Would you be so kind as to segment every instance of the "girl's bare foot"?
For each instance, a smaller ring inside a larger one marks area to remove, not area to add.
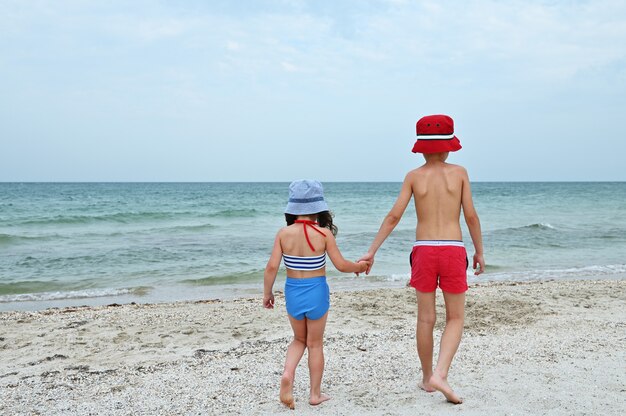
[[[286,406],[291,409],[295,409],[295,402],[293,396],[293,380],[284,375],[283,375],[281,379],[280,394],[280,401]]]
[[[446,378],[440,376],[435,369],[435,371],[429,380],[429,384],[434,388],[444,394],[444,395],[449,402],[456,404],[460,404],[464,401],[458,396],[455,393],[449,385]]]
[[[421,380],[423,381],[418,383],[418,387],[426,392],[431,393],[436,391],[436,389],[426,380]]]
[[[315,397],[311,396],[309,402],[312,405],[318,405],[323,402],[331,399],[330,398],[330,397],[326,395],[322,394],[318,395],[320,396]]]

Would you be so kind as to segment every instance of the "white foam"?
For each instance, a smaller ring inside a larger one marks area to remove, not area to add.
[[[124,289],[95,289],[75,291],[59,292],[61,291],[6,295],[0,296],[0,303],[39,301],[45,301],[69,299],[94,298],[100,297],[126,295],[127,294],[133,293],[133,289],[126,288]]]
[[[391,274],[387,280],[390,281],[396,282],[401,281],[406,281],[410,279],[411,278],[411,274],[409,273],[404,273],[402,274]]]
[[[550,269],[522,271],[506,271],[494,273],[488,273],[488,265],[486,274],[480,276],[490,280],[536,280],[557,279],[590,278],[606,278],[615,277],[626,274],[626,264],[618,264],[616,265],[594,265],[583,267],[579,267],[563,269]]]

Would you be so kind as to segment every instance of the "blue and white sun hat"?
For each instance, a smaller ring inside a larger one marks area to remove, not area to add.
[[[289,198],[288,203],[285,209],[285,213],[295,215],[304,215],[315,214],[320,212],[329,210],[324,198],[322,185],[319,181],[311,180],[298,180],[291,183],[289,187]]]

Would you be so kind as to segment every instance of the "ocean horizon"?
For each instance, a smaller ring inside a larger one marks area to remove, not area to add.
[[[263,272],[276,233],[284,224],[283,210],[287,200],[288,182],[0,182],[0,310],[29,310],[76,305],[137,302],[144,303],[239,297],[261,294]],[[476,182],[472,183],[474,201],[482,223],[487,271],[477,278],[468,270],[469,282],[577,279],[623,279],[626,275],[626,182],[613,181],[593,182]],[[401,182],[340,182],[324,181],[326,198],[339,228],[338,245],[346,258],[357,259],[366,251],[383,219],[397,197]],[[358,277],[339,273],[329,263],[327,273],[332,290],[404,286],[409,276],[408,257],[414,237],[415,213],[411,202],[401,222],[379,251],[371,275]],[[470,262],[474,250],[466,228],[461,220]],[[281,268],[276,288],[280,291],[285,271]]]

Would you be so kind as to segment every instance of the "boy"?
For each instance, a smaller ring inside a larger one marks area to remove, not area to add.
[[[458,150],[462,147],[454,132],[453,119],[445,115],[432,115],[421,118],[416,125],[417,140],[412,151],[422,153],[427,163],[407,174],[396,202],[383,221],[379,230],[366,255],[359,259],[371,262],[366,274],[370,271],[376,252],[400,220],[411,198],[414,198],[417,216],[416,239],[411,255],[411,286],[416,289],[418,310],[416,335],[418,354],[422,365],[423,377],[419,387],[428,392],[441,391],[451,403],[460,404],[463,400],[452,390],[447,381],[448,371],[461,339],[464,321],[465,292],[468,288],[466,272],[468,264],[459,220],[462,208],[475,250],[473,265],[476,276],[485,270],[480,222],[473,204],[468,176],[463,167],[446,163],[449,152]],[[436,318],[435,301],[435,290],[438,285],[442,290],[446,307],[446,324],[442,336],[437,365],[433,371],[433,331]]]

